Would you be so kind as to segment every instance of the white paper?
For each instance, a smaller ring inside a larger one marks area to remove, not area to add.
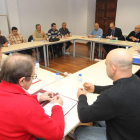
[[[65,116],[77,103],[77,101],[71,99],[61,95],[57,95],[60,96],[61,96],[63,101],[63,107],[62,105],[63,113]],[[51,102],[49,103],[43,107],[45,111],[45,113],[49,116],[51,116],[52,112],[53,103]]]

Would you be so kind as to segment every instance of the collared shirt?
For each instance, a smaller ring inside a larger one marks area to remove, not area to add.
[[[90,35],[95,35],[95,39],[96,38],[100,37],[98,36],[102,37],[103,35],[103,30],[100,28],[98,28],[98,30],[93,29],[90,33]]]
[[[13,35],[12,33],[8,35],[8,41],[11,45],[15,44],[19,44],[27,42],[26,41],[22,35],[21,34]]]
[[[5,36],[0,36],[0,45],[1,43],[3,47],[3,43],[4,45],[7,41],[8,42]]]
[[[115,32],[115,27],[112,31],[111,29],[111,35],[114,36]]]
[[[70,34],[69,30],[66,28],[65,30],[62,28],[60,28],[59,31],[62,35],[65,35]]]
[[[61,36],[60,32],[56,29],[54,32],[51,28],[48,32],[48,35],[49,39],[56,38],[57,36]]]

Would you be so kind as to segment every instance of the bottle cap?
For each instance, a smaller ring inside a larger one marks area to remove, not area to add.
[[[36,63],[39,63],[37,60]]]
[[[56,73],[56,75],[59,75],[59,73]]]
[[[82,76],[82,74],[79,74],[79,76]]]

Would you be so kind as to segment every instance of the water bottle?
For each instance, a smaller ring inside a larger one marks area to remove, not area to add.
[[[8,42],[8,47],[10,47],[10,42]]]
[[[49,42],[49,37],[47,37],[47,42]]]
[[[101,37],[100,36],[99,34],[99,41]]]
[[[9,56],[12,56],[12,52],[11,53],[10,51]]]
[[[129,48],[128,44],[126,47],[127,51]]]
[[[78,88],[82,88],[83,86],[82,81],[83,83],[82,74],[79,74],[78,77],[78,83],[77,84]]]
[[[135,47],[136,52],[138,49],[138,42],[137,40]]]
[[[84,37],[85,39],[87,35],[85,34],[87,33],[84,33]]]
[[[33,43],[34,42],[32,38],[31,42]]]
[[[64,35],[62,35],[62,39],[64,39]]]
[[[118,37],[116,37],[116,41],[118,41]]]
[[[60,77],[59,73],[56,73],[55,79],[56,83],[56,86],[60,86]]]
[[[36,61],[36,66],[35,64],[36,69],[36,73],[37,75],[39,71],[40,65],[38,61]]]

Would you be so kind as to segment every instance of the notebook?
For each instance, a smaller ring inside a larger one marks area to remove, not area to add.
[[[60,96],[62,98],[63,102],[62,111],[63,109],[63,114],[66,115],[76,104],[77,106],[78,101],[72,99],[65,96],[61,95],[58,93],[54,93],[54,96]],[[46,102],[42,102],[41,105],[44,109],[45,113],[49,116],[51,116],[52,112],[53,103],[49,101],[44,101]],[[45,92],[47,91],[42,89],[34,93],[34,95],[40,95]]]
[[[37,79],[33,79],[32,84],[34,84],[41,81],[40,79],[36,78]]]

